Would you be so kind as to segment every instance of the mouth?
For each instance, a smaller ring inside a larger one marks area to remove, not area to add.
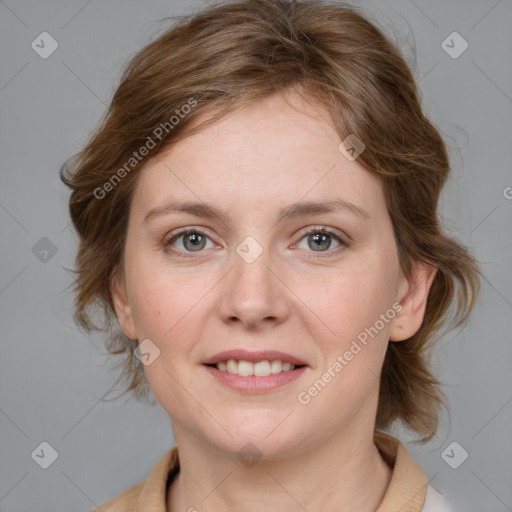
[[[202,363],[216,380],[238,391],[249,393],[259,393],[271,390],[291,382],[300,376],[309,366],[303,361],[294,356],[276,351],[270,351],[248,352],[244,350],[232,350],[220,353],[206,360]]]

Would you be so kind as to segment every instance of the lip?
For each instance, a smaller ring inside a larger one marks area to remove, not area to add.
[[[202,362],[202,364],[207,365],[215,364],[222,361],[226,361],[230,359],[237,360],[243,360],[251,362],[256,362],[266,360],[270,361],[275,360],[279,360],[284,363],[288,362],[297,366],[308,366],[306,362],[292,355],[283,352],[272,350],[249,351],[242,349],[236,349],[232,350],[229,350],[218,353]]]
[[[219,382],[237,391],[252,394],[258,394],[267,392],[285,385],[299,378],[308,368],[306,365],[295,369],[263,377],[234,375],[228,372],[221,371],[215,367],[205,365],[204,368]]]

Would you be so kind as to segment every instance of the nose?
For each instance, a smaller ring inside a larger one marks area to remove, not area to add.
[[[290,313],[290,292],[281,276],[275,263],[273,264],[269,249],[265,249],[253,262],[250,258],[244,258],[242,253],[234,253],[232,259],[233,268],[223,281],[223,287],[218,307],[220,316],[223,322],[233,324],[238,323],[246,329],[259,330],[278,325],[284,322]]]

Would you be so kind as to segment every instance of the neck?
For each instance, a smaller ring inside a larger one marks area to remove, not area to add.
[[[393,471],[384,460],[373,441],[373,428],[360,429],[355,432],[340,432],[328,439],[296,454],[269,460],[262,459],[250,467],[244,466],[236,457],[200,440],[178,425],[173,425],[180,455],[180,472],[170,486],[167,499],[168,512],[199,509],[230,511],[241,510],[248,512],[265,510],[269,512],[277,511],[282,512],[295,511],[300,507],[311,512],[318,512],[327,510],[373,512],[378,508],[386,492]]]

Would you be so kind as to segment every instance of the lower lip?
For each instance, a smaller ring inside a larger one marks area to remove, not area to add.
[[[247,393],[261,393],[272,390],[289,383],[297,379],[306,371],[307,367],[305,366],[292,370],[263,377],[235,375],[224,371],[219,370],[215,367],[204,365],[211,375],[220,382],[235,390]]]

